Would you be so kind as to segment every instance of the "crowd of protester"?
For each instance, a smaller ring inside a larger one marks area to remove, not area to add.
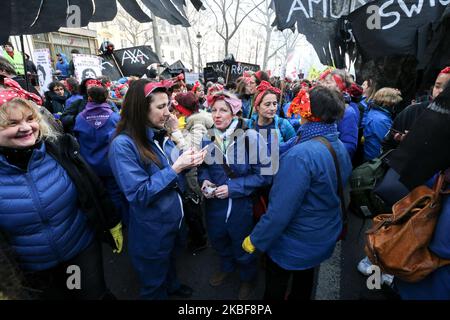
[[[403,95],[397,88],[383,87],[372,79],[361,79],[359,86],[345,70],[328,69],[318,79],[289,81],[270,76],[266,71],[246,72],[232,85],[216,82],[185,84],[182,76],[169,79],[148,79],[128,78],[112,81],[106,77],[84,79],[80,83],[72,77],[71,66],[63,54],[58,55],[57,68],[63,77],[49,85],[44,97],[25,91],[13,78],[15,57],[0,60],[0,259],[10,262],[0,264],[12,270],[0,273],[17,279],[32,292],[19,293],[9,287],[0,293],[7,298],[28,297],[38,298],[115,299],[105,283],[102,259],[102,242],[108,242],[116,253],[120,253],[125,242],[130,260],[138,277],[141,299],[166,299],[170,296],[191,297],[193,289],[179,282],[175,267],[177,243],[182,242],[183,228],[188,228],[188,249],[197,254],[210,244],[220,258],[220,269],[209,277],[210,286],[221,286],[236,269],[241,281],[238,299],[248,299],[254,290],[261,254],[265,260],[265,299],[311,299],[317,267],[331,257],[337,242],[345,235],[349,196],[349,181],[353,168],[393,150],[390,162],[399,196],[419,185],[429,183],[438,172],[446,170],[449,182],[450,66],[439,72],[432,92],[425,101],[399,110]],[[442,266],[420,282],[412,283],[385,277],[392,288],[404,299],[450,299],[450,266]],[[450,199],[445,195],[431,248],[440,257],[450,260]],[[70,292],[65,287],[66,267],[74,264],[85,270],[81,289]],[[368,276],[371,262],[365,257],[357,268]],[[263,214],[255,216],[263,202]]]

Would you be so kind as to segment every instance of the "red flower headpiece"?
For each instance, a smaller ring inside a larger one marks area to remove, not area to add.
[[[312,115],[311,109],[310,102],[309,92],[305,89],[301,89],[297,96],[293,100],[288,110],[287,115],[290,118],[292,114],[300,115],[301,118],[313,122],[321,122],[322,120]]]

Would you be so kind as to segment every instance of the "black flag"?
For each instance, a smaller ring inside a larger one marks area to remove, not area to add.
[[[298,32],[304,34],[309,42],[312,44],[321,62],[326,65],[334,65],[339,68],[345,67],[345,45],[343,40],[340,35],[340,28],[339,20],[347,15],[352,11],[371,0],[287,0],[273,0],[272,5],[275,7],[276,17],[274,24],[279,30],[292,29],[297,25]]]
[[[124,76],[138,76],[140,77],[147,73],[147,69],[150,65],[155,63],[159,63],[159,60],[157,56],[152,50],[150,46],[136,46],[138,47],[124,48],[126,49],[115,50],[113,54],[117,63],[119,68],[121,69]]]
[[[446,5],[442,5],[440,1],[430,1],[404,0],[402,1],[374,1],[362,7],[350,14],[349,19],[351,23],[354,35],[361,51],[368,58],[377,58],[392,55],[411,55],[415,56],[420,60],[424,53],[433,30],[433,24],[439,21],[445,9]]]

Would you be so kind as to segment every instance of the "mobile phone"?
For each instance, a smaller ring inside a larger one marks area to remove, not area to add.
[[[207,186],[204,188],[204,192],[208,195],[212,195],[215,191],[218,188],[214,185],[212,186]]]

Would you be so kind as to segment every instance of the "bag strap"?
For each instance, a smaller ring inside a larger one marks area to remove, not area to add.
[[[231,179],[237,178],[238,176],[226,162],[225,160],[225,162],[221,164],[224,171],[227,176]],[[246,135],[244,141],[245,145],[245,149],[247,153],[247,149],[248,151],[247,144],[249,143],[248,138]],[[220,150],[220,147],[216,141],[217,141],[215,138],[214,143]],[[247,128],[243,126],[244,132]],[[224,157],[225,158],[226,158],[225,154]]]
[[[229,165],[225,163],[224,164],[223,162],[222,167],[226,174],[230,179],[233,179],[237,177],[236,173],[235,173]]]
[[[312,139],[319,141],[327,147],[333,158],[334,163],[336,172],[337,174],[338,190],[338,194],[340,198],[341,206],[343,221],[347,221],[347,211],[345,207],[345,203],[343,187],[341,174],[340,167],[336,153],[334,149],[326,138],[319,136]]]

